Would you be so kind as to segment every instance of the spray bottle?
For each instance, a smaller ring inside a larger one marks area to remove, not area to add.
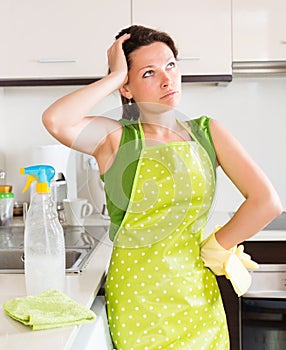
[[[32,182],[36,181],[36,191],[33,196],[27,214],[25,222],[24,241],[25,272],[26,290],[28,295],[34,295],[49,289],[56,289],[64,292],[65,272],[65,249],[63,228],[59,222],[55,204],[50,193],[50,182],[54,176],[55,172],[54,167],[47,165],[37,165],[19,169],[20,173],[28,175],[26,185],[22,192],[24,192],[29,188]]]

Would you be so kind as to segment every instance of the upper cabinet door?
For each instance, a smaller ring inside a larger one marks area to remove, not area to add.
[[[179,59],[182,75],[224,75],[231,74],[231,0],[181,0],[177,2],[170,0],[133,0],[132,15],[132,20],[133,24],[140,24],[165,31],[171,35],[177,45],[179,53]]]
[[[35,0],[11,0],[0,2],[0,29],[2,36],[0,62],[0,79],[83,78],[103,77],[107,72],[107,49],[111,45],[116,34],[124,27],[130,25],[131,21],[130,12],[130,0],[86,0],[82,1],[76,0],[51,0],[47,1]]]
[[[286,61],[286,4],[285,0],[232,0],[233,4],[233,61]]]

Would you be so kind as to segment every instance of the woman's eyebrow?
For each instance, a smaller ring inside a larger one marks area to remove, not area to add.
[[[148,68],[148,69],[153,68],[156,66],[151,64],[146,66],[145,66],[139,69],[138,72],[142,70],[144,70]]]
[[[140,71],[148,68],[148,69],[156,67],[156,65],[150,64],[147,65],[139,69],[138,72],[140,72]],[[170,61],[172,59],[174,59],[174,56],[170,56],[166,61],[166,63]]]

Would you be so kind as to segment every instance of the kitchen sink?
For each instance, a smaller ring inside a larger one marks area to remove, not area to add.
[[[66,252],[66,273],[80,273],[88,263],[91,256],[100,241],[103,239],[107,232],[107,227],[91,226],[86,227],[76,226],[65,226],[64,229]],[[0,273],[24,273],[24,227],[0,227]]]
[[[24,273],[24,251],[20,249],[0,249],[0,273]],[[93,250],[92,248],[88,249],[66,249],[66,272],[80,272],[82,268],[85,264],[90,256]]]

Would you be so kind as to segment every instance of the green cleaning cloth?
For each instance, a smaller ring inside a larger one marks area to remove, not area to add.
[[[13,299],[6,302],[2,305],[6,313],[12,318],[29,326],[34,330],[39,330],[89,323],[95,320],[96,316],[93,311],[90,310],[79,304],[64,294],[56,290],[47,290],[35,296],[29,296]]]

